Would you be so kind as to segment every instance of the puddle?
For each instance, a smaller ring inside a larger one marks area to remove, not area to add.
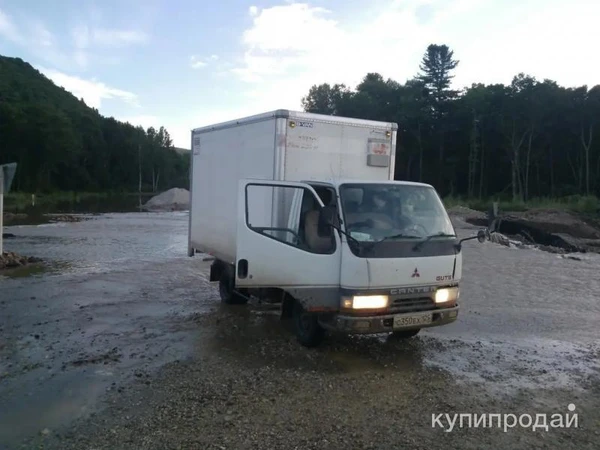
[[[466,383],[484,383],[487,389],[503,393],[514,392],[524,389],[568,389],[580,391],[586,389],[593,380],[600,380],[600,363],[598,359],[599,351],[591,346],[587,348],[564,342],[547,340],[532,339],[528,342],[456,340],[437,344],[438,349],[427,351],[426,365],[442,369],[448,372],[458,381]]]
[[[0,405],[1,414],[0,425],[0,448],[17,448],[18,442],[27,437],[42,433],[44,429],[53,430],[77,418],[86,416],[93,408],[98,399],[110,385],[114,378],[109,375],[100,375],[90,370],[83,369],[69,374],[60,374],[52,379],[52,389],[47,388],[42,377],[36,385],[31,384],[27,391],[11,395],[4,395]]]
[[[0,272],[0,279],[3,277],[16,279],[17,278],[23,278],[46,273],[50,270],[47,266],[41,263],[36,263],[34,264],[29,264],[27,265],[9,269],[6,269]]]

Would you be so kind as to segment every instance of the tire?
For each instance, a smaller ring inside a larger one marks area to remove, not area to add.
[[[411,330],[401,330],[392,332],[392,336],[395,338],[402,339],[406,339],[411,338],[417,335],[420,331],[420,329],[413,329]]]
[[[235,292],[234,285],[234,278],[231,269],[228,268],[223,270],[219,279],[219,292],[221,299],[222,303],[230,305],[235,305],[246,304],[248,300],[244,297]]]
[[[316,347],[321,344],[325,336],[325,331],[318,322],[317,316],[313,314],[308,314],[299,302],[295,300],[293,311],[293,318],[294,328],[298,342],[305,347],[309,348]]]

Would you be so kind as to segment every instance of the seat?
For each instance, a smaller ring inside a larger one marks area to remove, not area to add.
[[[332,248],[332,237],[322,237],[318,235],[318,227],[320,212],[319,210],[312,210],[306,213],[304,222],[305,230],[305,240],[310,250],[316,253],[329,253]]]

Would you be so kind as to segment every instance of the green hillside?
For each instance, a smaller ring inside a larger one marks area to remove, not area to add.
[[[110,191],[138,191],[140,164],[144,190],[162,190],[172,187],[188,187],[189,156],[175,151],[168,133],[162,126],[158,131],[153,128],[147,130],[101,116],[97,110],[88,106],[69,92],[55,84],[29,64],[20,59],[0,56],[0,163],[17,162],[19,166],[11,189],[26,192],[83,191],[91,192]]]

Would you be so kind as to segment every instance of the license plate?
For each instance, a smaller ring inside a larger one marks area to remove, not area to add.
[[[424,325],[432,323],[432,313],[424,313],[426,314],[409,315],[411,316],[402,315],[398,315],[394,317],[393,322],[393,328],[401,328],[405,327],[414,326]]]

